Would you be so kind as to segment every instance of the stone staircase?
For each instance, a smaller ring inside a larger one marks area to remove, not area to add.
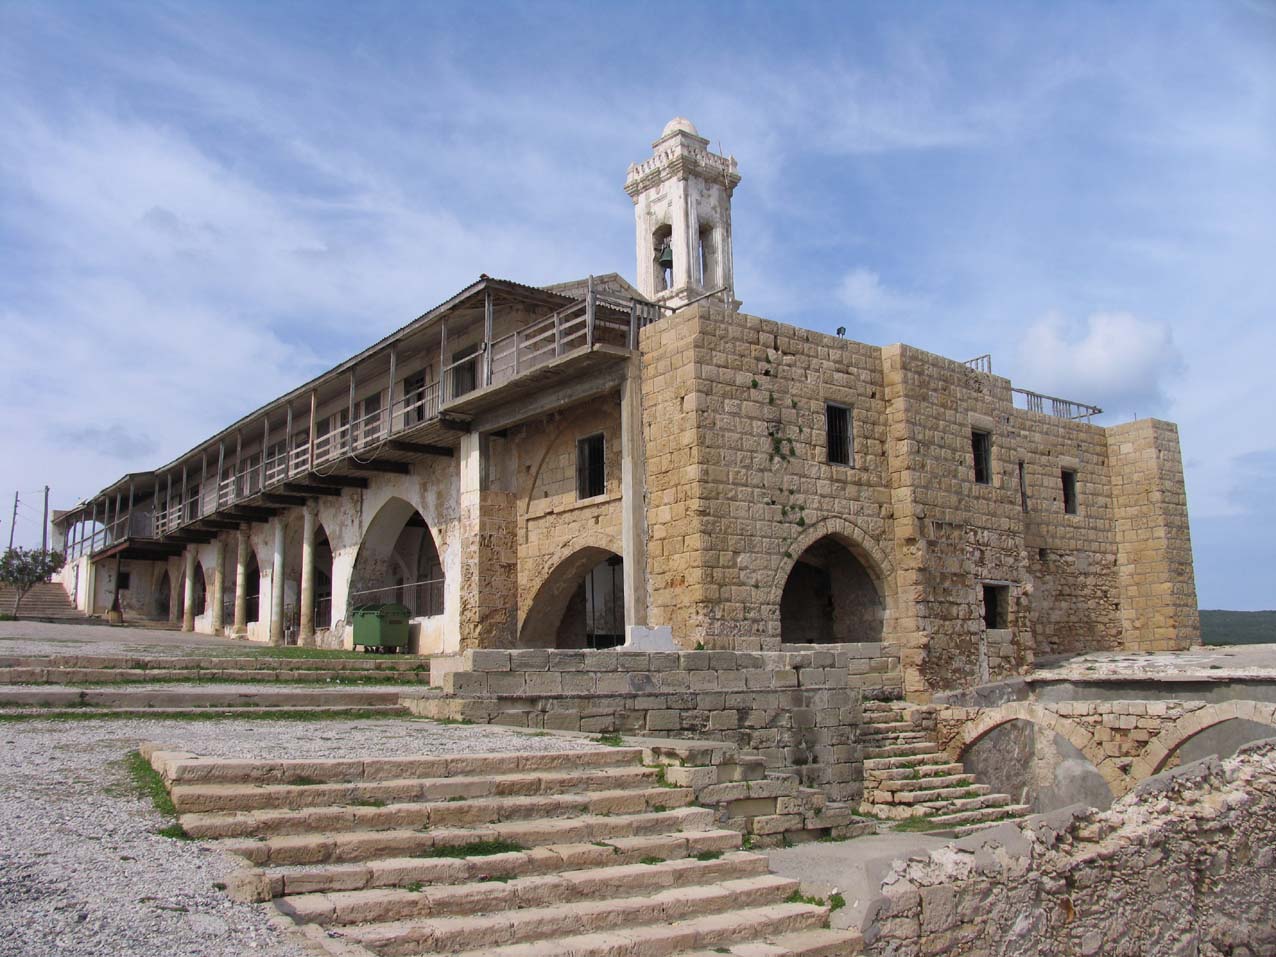
[[[42,582],[35,584],[22,600],[19,610],[20,619],[29,619],[63,621],[68,620],[87,620],[86,616],[73,605],[66,591],[61,584],[54,582]],[[11,615],[16,595],[15,589],[8,585],[0,585],[0,612]]]
[[[828,957],[861,953],[857,932],[827,929],[829,907],[800,897],[798,881],[772,875],[765,856],[743,849],[741,831],[715,826],[715,811],[693,805],[695,790],[669,784],[664,766],[645,766],[643,748],[620,747],[558,752],[314,761],[212,761],[149,746],[142,750],[167,781],[185,832],[240,858],[243,866],[227,883],[238,900],[272,901],[312,942],[336,957],[393,957],[442,953],[499,957],[687,957],[716,954]]]
[[[925,830],[954,831],[960,836],[982,827],[1030,814],[1030,807],[1013,803],[1009,795],[994,793],[989,786],[981,784],[958,763],[951,762],[926,731],[920,729],[909,717],[911,707],[903,702],[866,702],[860,740],[864,747],[865,786],[860,812],[890,819],[926,818]]]

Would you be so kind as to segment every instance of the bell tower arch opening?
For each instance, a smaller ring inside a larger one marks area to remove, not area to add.
[[[736,160],[710,152],[709,143],[685,117],[671,119],[653,145],[653,157],[630,166],[624,188],[635,204],[638,248],[638,288],[647,298],[675,308],[707,295],[719,295],[736,308],[731,257],[731,198],[740,178]]]

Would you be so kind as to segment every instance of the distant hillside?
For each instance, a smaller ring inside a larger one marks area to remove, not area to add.
[[[1276,643],[1276,611],[1254,611],[1200,610],[1202,644],[1210,645],[1249,644],[1256,643]]]

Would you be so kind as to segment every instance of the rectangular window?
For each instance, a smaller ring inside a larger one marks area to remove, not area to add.
[[[984,621],[986,629],[992,630],[1009,628],[1009,587],[1005,585],[984,584],[982,587],[984,612]]]
[[[121,591],[126,591],[130,590],[131,579],[129,571],[121,570],[118,575],[117,585],[117,589]]]
[[[1076,472],[1065,468],[1061,473],[1064,508],[1065,514],[1077,515],[1077,503]]]
[[[604,494],[606,490],[604,460],[604,437],[602,433],[579,439],[577,443],[577,465],[578,499],[586,499]]]
[[[826,405],[827,461],[832,464],[853,465],[853,450],[851,424],[851,410],[847,407],[831,404]]]
[[[976,483],[986,485],[991,484],[992,469],[991,456],[991,436],[988,432],[977,430],[971,432],[974,467],[974,475]]]

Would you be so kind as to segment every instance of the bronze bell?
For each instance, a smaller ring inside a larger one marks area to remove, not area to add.
[[[671,244],[667,239],[663,245],[658,258],[658,265],[663,269],[672,269],[674,258]]]

